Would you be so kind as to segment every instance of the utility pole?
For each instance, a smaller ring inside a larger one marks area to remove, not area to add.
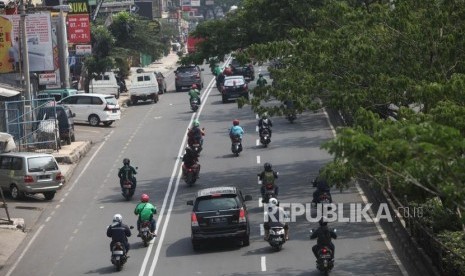
[[[24,96],[26,100],[30,105],[31,97],[31,90],[30,75],[29,64],[28,47],[28,43],[26,29],[26,10],[24,4],[24,0],[20,0],[20,4],[19,8],[20,14],[20,22],[21,42],[22,40],[21,46],[23,75],[23,86]]]
[[[60,30],[58,40],[58,44],[60,56],[60,74],[61,84],[62,88],[70,88],[70,75],[68,61],[69,57],[67,36],[66,19],[63,10],[67,8],[69,12],[69,6],[63,5],[63,0],[60,0],[59,10],[60,24],[59,28]]]

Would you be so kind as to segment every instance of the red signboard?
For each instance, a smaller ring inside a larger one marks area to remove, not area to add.
[[[67,19],[67,26],[68,42],[73,44],[80,43],[88,43],[91,41],[89,15],[87,14],[68,14]]]

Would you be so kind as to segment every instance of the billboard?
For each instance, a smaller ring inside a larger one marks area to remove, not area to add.
[[[201,5],[200,0],[191,0],[191,6],[194,7],[200,7]]]
[[[67,19],[67,28],[68,42],[73,44],[82,43],[88,43],[91,41],[90,30],[90,23],[88,14],[68,14]]]
[[[31,72],[54,70],[52,45],[51,24],[50,13],[43,13],[39,14],[29,14],[26,18],[26,25],[29,65]],[[20,38],[21,36],[19,23],[20,21],[20,15],[0,15],[0,73],[18,72],[20,64]]]

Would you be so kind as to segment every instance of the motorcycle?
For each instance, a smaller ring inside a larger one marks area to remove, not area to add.
[[[190,186],[194,185],[198,177],[198,175],[200,170],[200,166],[199,164],[195,164],[192,166],[188,167],[187,165],[183,164],[183,169],[185,176],[184,181],[185,179],[186,184],[187,184]]]
[[[145,247],[147,247],[149,243],[153,238],[153,234],[150,230],[151,225],[150,221],[142,221],[140,227],[140,236],[142,240]]]
[[[232,140],[231,150],[234,155],[235,153],[235,156],[239,156],[239,154],[242,150],[241,138],[239,137],[234,137],[230,140]]]
[[[324,246],[318,250],[318,257],[316,261],[316,265],[318,270],[326,275],[329,275],[329,272],[333,269],[334,265],[334,261],[333,256],[332,258],[333,253],[330,247],[326,246]],[[336,229],[333,229],[334,232],[336,232]],[[310,233],[313,233],[313,230],[311,230]]]
[[[191,109],[194,113],[195,112],[198,110],[199,106],[199,100],[197,99],[192,99],[190,102]]]
[[[135,188],[132,181],[128,180],[125,180],[123,183],[123,193],[122,193],[124,198],[128,201],[131,199],[134,194],[135,190]]]
[[[126,251],[123,244],[120,242],[116,242],[118,243],[115,243],[112,249],[111,261],[114,266],[115,264],[115,267],[117,271],[121,271],[123,266],[126,262],[127,260],[127,256]]]
[[[260,142],[265,146],[263,147],[267,147],[270,142],[271,142],[270,133],[269,129],[267,128],[263,128],[260,134]]]
[[[296,116],[294,113],[291,113],[287,115],[287,119],[291,124],[294,123],[294,119],[295,121],[297,117]]]
[[[275,186],[273,183],[269,183],[265,185],[265,193],[262,200],[262,203],[268,203],[270,198],[277,198],[277,196],[275,192],[276,187]]]
[[[279,251],[281,250],[283,245],[286,241],[285,236],[285,231],[283,227],[284,226],[272,226],[274,227],[270,227],[269,234],[268,243],[269,241],[270,246]]]

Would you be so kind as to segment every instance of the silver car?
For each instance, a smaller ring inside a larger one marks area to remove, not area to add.
[[[184,86],[185,87],[190,88],[193,84],[197,85],[199,90],[204,87],[203,80],[202,71],[204,71],[204,69],[196,65],[191,65],[189,66],[184,66],[178,67],[175,72],[174,70],[175,76],[175,84],[176,92],[180,92]]]
[[[53,155],[49,154],[26,152],[15,152],[13,153],[4,153],[0,154],[0,188],[9,191],[13,199],[18,199],[28,194],[42,193],[46,200],[52,200],[57,190],[62,189],[64,178]]]

